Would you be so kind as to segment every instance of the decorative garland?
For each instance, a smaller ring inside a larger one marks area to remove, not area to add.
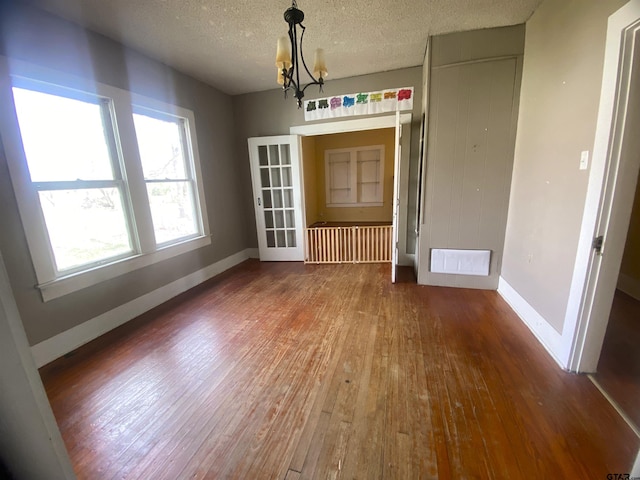
[[[305,121],[309,121],[348,116],[367,115],[404,110],[413,110],[413,102],[414,86],[373,92],[350,94],[304,101]]]

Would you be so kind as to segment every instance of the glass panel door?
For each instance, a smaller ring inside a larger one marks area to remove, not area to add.
[[[254,185],[256,220],[261,260],[303,260],[302,230],[302,202],[301,198],[298,137],[294,136],[255,138],[249,139],[250,158],[252,165],[252,178]]]

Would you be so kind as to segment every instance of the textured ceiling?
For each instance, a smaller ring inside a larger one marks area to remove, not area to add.
[[[276,88],[275,48],[277,38],[286,34],[287,27],[282,15],[291,4],[284,0],[28,0],[34,5],[105,35],[230,94],[237,94]],[[329,75],[328,80],[414,66],[422,64],[428,35],[517,24],[527,20],[541,0],[355,0],[340,2],[333,0],[299,0],[298,7],[304,11],[306,32],[304,42],[307,62],[312,64],[314,48],[325,48]]]

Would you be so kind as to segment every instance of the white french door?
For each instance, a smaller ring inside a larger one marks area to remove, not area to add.
[[[300,158],[300,138],[294,134],[281,136],[248,138],[248,142],[256,219],[260,261],[304,261],[304,236]]]
[[[391,277],[392,283],[396,283],[396,278],[399,253],[398,249],[399,235],[399,230],[400,194],[400,179],[401,147],[402,126],[400,122],[400,112],[396,110],[395,129],[395,145],[394,168],[394,178],[392,232],[392,270]]]

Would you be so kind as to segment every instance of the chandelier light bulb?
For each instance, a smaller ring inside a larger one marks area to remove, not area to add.
[[[313,76],[317,78],[321,78],[323,79],[327,77],[328,73],[325,60],[324,49],[318,48],[315,52],[314,61]]]
[[[288,90],[293,90],[299,108],[302,107],[302,101],[306,88],[311,85],[318,85],[321,93],[324,83],[324,79],[328,74],[323,49],[317,49],[315,53],[313,68],[311,72],[305,61],[302,48],[305,29],[303,23],[305,14],[297,6],[296,0],[292,0],[292,6],[285,11],[284,16],[285,21],[288,25],[288,35],[278,38],[275,64],[278,70],[277,83],[282,86],[286,97]],[[305,72],[310,78],[310,82],[303,86],[299,77]]]
[[[290,41],[288,37],[283,36],[278,38],[277,43],[276,65],[279,70],[285,69],[288,70],[291,66],[291,60]]]

